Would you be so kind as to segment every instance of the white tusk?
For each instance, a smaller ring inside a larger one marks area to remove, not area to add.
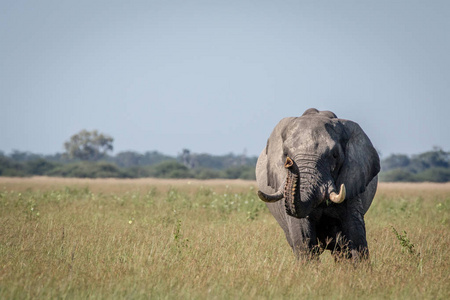
[[[346,194],[346,189],[344,184],[341,184],[339,194],[337,194],[334,192],[330,193],[330,197],[329,197],[332,202],[337,203],[341,203],[345,200]]]

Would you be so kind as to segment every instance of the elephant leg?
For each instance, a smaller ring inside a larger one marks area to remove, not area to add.
[[[307,218],[301,218],[301,219],[288,216],[287,221],[288,221],[289,235],[288,241],[289,241],[294,253],[297,258],[302,260],[317,259],[320,253],[320,249],[318,245],[314,224]]]
[[[358,261],[369,258],[369,252],[366,237],[366,232],[364,218],[361,205],[350,205],[345,219],[343,223],[343,233],[345,238],[348,242],[348,249],[349,255],[354,261]],[[361,203],[360,201],[355,203]]]
[[[336,261],[344,259],[350,258],[349,244],[347,239],[342,231],[342,224],[341,220],[337,218],[324,215],[316,226],[318,239],[320,243],[322,248],[330,250],[332,255]]]
[[[346,237],[342,232],[338,232],[334,237],[331,244],[332,248],[330,248],[332,257],[334,258],[335,262],[345,259],[350,259],[352,256],[351,251],[349,247],[349,241]]]

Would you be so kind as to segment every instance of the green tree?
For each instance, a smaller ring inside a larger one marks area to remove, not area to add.
[[[144,166],[145,165],[153,165],[169,160],[173,160],[174,158],[170,156],[162,154],[162,153],[155,151],[147,151],[143,156],[140,162],[140,165]]]
[[[415,176],[418,182],[419,181],[442,182],[446,182],[450,181],[450,168],[437,167],[433,167],[425,170],[419,173]]]
[[[40,156],[36,154],[34,154],[30,152],[24,152],[17,150],[12,150],[14,151],[10,154],[10,158],[17,162],[23,162],[27,161],[36,160],[40,158]]]
[[[108,151],[113,151],[113,138],[107,135],[100,133],[96,130],[91,131],[83,130],[78,133],[72,136],[69,141],[65,142],[64,146],[66,150],[66,154],[71,158],[74,158],[82,160],[96,161],[104,157]]]
[[[24,170],[23,164],[15,161],[12,159],[2,154],[0,154],[0,176],[24,176],[27,174]]]
[[[414,174],[402,168],[398,168],[386,172],[382,172],[380,175],[380,181],[391,182],[412,182],[416,181],[414,177]]]
[[[122,167],[130,167],[139,166],[143,157],[143,155],[133,151],[124,151],[126,152],[121,152],[116,155],[112,160],[113,161],[119,166]]]
[[[45,175],[56,167],[58,166],[58,164],[48,161],[42,158],[41,158],[34,160],[30,161],[25,164],[25,169],[27,172],[27,174],[34,175]]]
[[[438,147],[434,147],[432,151],[425,152],[414,156],[411,161],[410,168],[413,172],[418,173],[426,170],[432,168],[450,168],[450,152],[447,152]]]
[[[176,161],[164,161],[153,167],[153,175],[154,177],[163,178],[189,178],[193,177],[188,168],[182,164]]]
[[[410,159],[407,155],[403,154],[393,154],[388,157],[382,160],[381,165],[383,171],[387,171],[399,168],[403,168],[408,167],[410,163]]]

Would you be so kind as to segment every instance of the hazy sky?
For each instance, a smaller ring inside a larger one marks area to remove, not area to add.
[[[45,154],[63,152],[63,143],[81,129],[98,130],[114,137],[114,153],[127,150],[142,152],[154,149],[174,156],[183,149],[214,154],[241,153],[246,149],[249,156],[259,154],[273,128],[282,117],[301,115],[309,107],[333,111],[340,117],[358,122],[384,157],[392,153],[414,154],[429,150],[436,145],[450,151],[450,1],[248,1],[242,0],[210,1],[110,1],[11,1],[0,1],[0,150],[9,153],[14,149]]]

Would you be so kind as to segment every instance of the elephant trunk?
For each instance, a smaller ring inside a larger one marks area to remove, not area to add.
[[[285,164],[285,168],[287,169],[287,175],[285,184],[284,188],[284,192],[286,212],[290,215],[294,217],[300,218],[305,217],[310,211],[308,203],[311,203],[308,200],[310,197],[305,191],[300,189],[300,174],[298,166],[294,162],[291,158],[287,157]]]
[[[286,212],[293,217],[302,218],[306,217],[312,211],[312,188],[304,188],[300,189],[300,173],[298,167],[291,158],[287,157],[284,167],[287,169],[287,174],[285,182],[280,188],[280,190],[273,194],[267,194],[261,191],[258,191],[259,198],[265,202],[273,203],[285,198]]]
[[[286,212],[293,217],[302,218],[306,217],[313,210],[313,202],[317,205],[327,198],[334,203],[341,203],[345,200],[346,192],[345,184],[341,184],[339,192],[337,190],[331,176],[324,175],[325,171],[316,169],[320,166],[312,160],[305,161],[300,165],[301,171],[295,162],[288,156],[284,166],[287,170],[287,175],[284,183],[276,193],[272,194],[267,194],[258,190],[258,197],[265,202],[273,203],[285,198],[285,202]]]
[[[293,172],[292,169],[294,165],[293,161],[288,157],[285,164],[285,168],[289,170],[288,171],[286,179],[284,183],[276,193],[271,194],[267,194],[259,190],[258,195],[261,200],[265,202],[271,203],[276,202],[282,199],[287,197],[293,201],[293,197],[295,197],[295,191],[298,184],[298,168],[297,172]]]
[[[283,191],[279,191],[273,194],[267,194],[259,190],[258,193],[259,198],[263,201],[269,203],[277,202],[277,201],[281,200],[284,196],[284,195]]]

